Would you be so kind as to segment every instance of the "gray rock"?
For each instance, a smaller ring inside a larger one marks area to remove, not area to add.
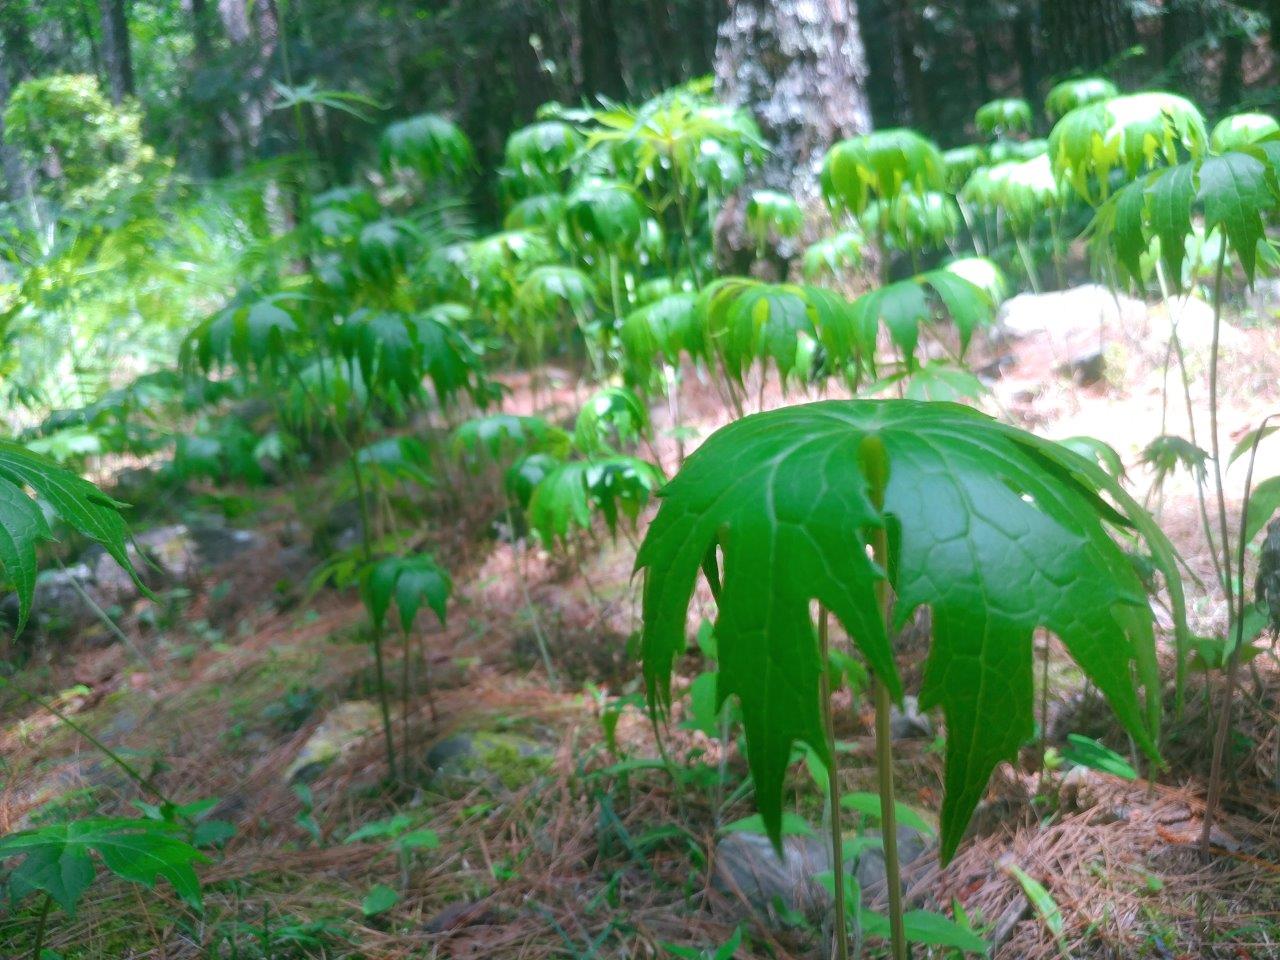
[[[378,706],[370,701],[346,701],[329,712],[308,738],[285,772],[285,778],[287,783],[306,782],[313,780],[326,768],[372,733],[380,728],[381,716]]]
[[[740,830],[721,838],[716,844],[714,885],[726,895],[742,897],[757,913],[770,914],[780,905],[816,921],[831,905],[831,897],[816,878],[831,868],[830,842],[826,837],[788,836],[783,838],[783,855],[780,859],[766,835]],[[883,895],[885,880],[884,854],[878,843],[859,843],[846,838],[845,868],[856,876],[866,903]],[[901,825],[898,829],[898,850],[906,888],[906,868],[935,848],[934,838]],[[863,840],[877,840],[880,832],[868,829],[862,836]]]
[[[510,733],[487,731],[472,731],[453,734],[431,746],[426,758],[434,786],[442,788],[483,785],[493,788],[515,789],[526,784],[546,771],[551,761],[551,752],[546,746],[528,737]]]
[[[193,524],[190,531],[190,536],[195,546],[196,555],[201,565],[209,568],[216,567],[229,562],[246,552],[260,548],[266,544],[266,538],[256,531],[228,528],[221,524]]]
[[[111,600],[97,594],[90,568],[82,562],[62,569],[45,570],[40,573],[35,585],[28,631],[33,634],[62,634],[76,632],[95,622],[97,616],[91,604],[85,598],[85,594],[101,607],[110,606]],[[6,621],[17,623],[19,608],[17,594],[8,594],[0,605]]]
[[[908,695],[903,697],[903,705],[900,710],[896,705],[891,707],[890,718],[890,727],[891,739],[895,741],[915,739],[930,739],[935,735],[931,718],[919,711],[918,697]]]
[[[1266,320],[1273,320],[1280,316],[1280,278],[1257,279],[1252,290],[1247,290],[1245,294],[1245,302],[1247,309],[1259,319]]]
[[[783,858],[779,857],[766,835],[744,831],[729,833],[717,842],[715,850],[715,874],[713,881],[717,888],[729,896],[741,896],[757,913],[770,914],[779,903],[788,910],[794,910],[808,917],[816,917],[829,906],[830,897],[814,877],[831,868],[830,848],[822,838],[804,836],[783,837]]]
[[[886,873],[883,849],[879,844],[865,848],[857,860],[855,875],[866,900],[874,899],[884,892],[886,879]],[[911,828],[900,825],[897,830],[899,862],[903,870],[933,848],[934,839]],[[904,891],[908,884],[909,877],[903,877]],[[868,831],[868,835],[878,835],[878,831]]]
[[[1041,294],[1021,294],[1005,301],[997,313],[996,328],[999,335],[1007,339],[1019,340],[1034,337],[1046,337],[1055,343],[1066,347],[1076,342],[1092,340],[1093,346],[1097,347],[1100,324],[1110,328],[1134,329],[1145,327],[1149,310],[1143,301],[1121,295],[1117,297],[1105,285],[1087,284],[1065,290]]]

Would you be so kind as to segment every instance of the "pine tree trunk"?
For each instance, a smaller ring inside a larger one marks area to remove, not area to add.
[[[906,95],[906,80],[898,53],[900,48],[894,19],[885,0],[860,0],[858,7],[860,30],[864,42],[868,69],[867,92],[874,127],[891,127],[906,124],[909,111]]]
[[[1039,85],[1041,76],[1037,45],[1038,30],[1038,12],[1033,0],[1021,0],[1011,22],[1012,41],[1019,70],[1020,84],[1023,97],[1038,111],[1041,102]]]
[[[206,81],[202,75],[211,66],[214,56],[211,29],[211,13],[207,0],[190,0],[191,28],[194,51],[194,71],[191,78],[198,95],[192,99],[197,115],[195,119],[205,151],[208,172],[215,177],[222,176],[229,172],[229,160],[225,132],[226,116],[222,105],[200,97],[199,91]]]
[[[1136,42],[1136,29],[1128,0],[1054,0],[1042,4],[1042,20],[1046,39],[1045,50],[1050,67],[1055,74],[1064,75],[1075,69],[1090,71],[1105,67],[1127,48]]]
[[[112,102],[118,104],[135,92],[127,13],[124,0],[99,0],[103,66],[106,74],[108,90]]]
[[[716,54],[716,92],[728,103],[751,110],[773,150],[762,173],[765,185],[801,197],[814,194],[821,158],[834,141],[870,130],[870,110],[865,90],[868,69],[854,4],[807,0],[736,0],[720,28]]]
[[[581,56],[584,93],[588,95],[603,94],[614,99],[624,99],[627,93],[622,72],[618,37],[612,0],[579,0],[578,28],[581,38]]]
[[[31,75],[31,46],[25,9],[18,9],[16,4],[7,9],[4,19],[0,26],[0,171],[4,179],[4,196],[13,204],[31,198],[35,188],[33,172],[17,149],[5,143],[3,118],[13,87]]]

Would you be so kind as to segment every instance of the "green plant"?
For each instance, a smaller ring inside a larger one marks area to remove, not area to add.
[[[756,240],[757,257],[763,257],[769,238],[789,238],[799,234],[804,225],[804,213],[798,202],[792,196],[771,190],[757,190],[752,192],[746,207],[746,222]]]
[[[35,891],[45,894],[31,953],[32,960],[40,960],[50,906],[55,903],[71,916],[96,876],[95,859],[90,855],[95,853],[109,872],[125,880],[152,888],[159,879],[167,879],[181,898],[195,909],[201,909],[200,885],[192,866],[208,859],[182,838],[182,828],[172,823],[148,819],[99,818],[50,824],[0,837],[0,860],[22,857],[7,879],[11,894],[16,901]]]
[[[1270,115],[1258,113],[1244,113],[1231,115],[1223,118],[1214,126],[1209,139],[1209,147],[1212,152],[1221,154],[1240,149],[1268,138],[1280,132],[1280,124]]]
[[[942,706],[949,730],[941,823],[943,860],[951,857],[995,764],[1013,757],[1033,731],[1032,634],[1038,625],[1053,630],[1104,695],[1136,742],[1154,759],[1161,712],[1152,620],[1141,580],[1112,536],[1137,530],[1164,576],[1180,632],[1185,634],[1181,589],[1171,547],[1153,523],[1115,481],[1092,461],[956,405],[902,401],[828,401],[751,416],[712,435],[669,485],[636,559],[644,578],[642,653],[650,706],[656,718],[669,706],[672,663],[685,646],[684,623],[697,572],[703,570],[718,601],[719,702],[736,694],[741,705],[757,805],[776,844],[780,836],[783,782],[794,742],[803,742],[830,767],[834,760],[823,725],[831,707],[818,696],[823,669],[809,605],[820,604],[818,637],[826,637],[826,610],[842,624],[876,676],[877,744],[894,954],[905,956],[897,872],[892,763],[887,726],[890,701],[902,694],[891,638],[920,605],[931,609],[933,636],[921,703]],[[833,830],[833,863],[841,863],[839,831]],[[1120,511],[1099,499],[1104,491]]]
[[[886,246],[886,226],[894,222],[893,216],[887,214],[894,202],[911,204],[898,198],[906,194],[923,194],[944,190],[947,172],[946,162],[936,145],[916,132],[906,129],[887,129],[842,141],[834,145],[824,157],[820,178],[821,191],[833,212],[845,212],[860,218],[874,201],[879,201],[881,213],[874,218],[882,278],[887,278],[889,264]],[[904,246],[910,243],[905,233],[900,239]]]
[[[987,102],[978,108],[975,115],[975,124],[980,131],[994,138],[1003,138],[1013,134],[1027,134],[1033,129],[1033,116],[1031,107],[1026,101],[1019,98],[1004,98]]]
[[[375,630],[379,635],[393,601],[397,609],[402,642],[401,682],[402,704],[402,737],[403,775],[408,780],[411,751],[409,737],[409,704],[411,681],[411,629],[419,611],[425,606],[434,612],[441,626],[445,626],[447,605],[452,589],[452,582],[447,572],[429,554],[383,557],[364,567],[360,588],[361,597]],[[379,680],[380,701],[389,766],[394,771],[394,753],[381,646],[375,643],[375,654]],[[433,719],[436,710],[428,685],[427,692]]]
[[[1064,81],[1054,86],[1045,97],[1045,109],[1051,118],[1058,118],[1079,107],[1111,99],[1119,94],[1118,88],[1111,81],[1101,77],[1083,77]]]
[[[1161,163],[1172,166],[1185,154],[1196,160],[1208,147],[1208,137],[1200,111],[1186,98],[1163,92],[1142,92],[1079,106],[1067,113],[1057,123],[1049,135],[1049,153],[1055,174],[1070,184],[1086,202],[1093,202],[1096,197],[1106,198],[1113,190],[1112,173],[1118,171],[1129,180]]]

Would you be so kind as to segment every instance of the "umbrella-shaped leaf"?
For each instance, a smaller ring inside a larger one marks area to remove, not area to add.
[[[979,130],[991,136],[1002,136],[1030,132],[1033,125],[1033,114],[1030,106],[1025,100],[1018,98],[1003,98],[987,102],[978,108],[975,115],[975,124]]]
[[[128,529],[118,511],[121,505],[103,494],[89,481],[14,442],[0,440],[0,567],[14,585],[19,607],[18,630],[25,625],[31,609],[37,570],[36,548],[42,542],[53,539],[43,512],[26,491],[30,490],[67,524],[83,535],[100,544],[136,581],[137,575],[127,552]]]
[[[1061,117],[1072,110],[1090,104],[1111,99],[1119,95],[1119,90],[1111,81],[1101,77],[1084,77],[1064,81],[1053,87],[1046,96],[1045,108],[1051,118]]]
[[[611,533],[615,531],[621,515],[632,521],[664,481],[661,471],[648,462],[630,456],[614,456],[606,458],[565,463],[551,469],[535,487],[529,502],[528,517],[530,527],[545,544],[565,540],[574,529],[587,529],[590,525],[593,510],[600,513]]]
[[[662,504],[636,559],[644,578],[642,653],[651,709],[668,707],[673,660],[686,648],[686,618],[698,571],[718,555],[719,700],[740,698],[758,807],[776,844],[781,826],[783,778],[798,740],[829,762],[819,707],[820,660],[810,608],[815,599],[834,614],[894,696],[902,695],[889,636],[877,606],[876,583],[888,575],[895,597],[891,628],[900,629],[921,605],[931,608],[933,641],[925,669],[922,706],[942,705],[947,725],[945,788],[941,819],[943,860],[950,858],[996,764],[1012,759],[1033,730],[1033,635],[1038,626],[1054,631],[1142,748],[1154,756],[1160,691],[1150,607],[1129,558],[1112,538],[1113,528],[1140,530],[1168,583],[1181,636],[1185,621],[1172,549],[1149,517],[1104,470],[1069,451],[958,405],[893,401],[826,401],[749,416],[718,431],[692,455],[662,494]],[[867,551],[872,529],[888,527],[889,569],[874,565]],[[869,455],[886,468],[882,509],[876,508],[866,472]],[[1134,679],[1135,673],[1146,693],[1145,712]]]
[[[933,143],[913,131],[905,129],[886,129],[838,142],[826,153],[821,173],[821,186],[828,203],[859,216],[873,198],[893,198],[905,187],[921,192],[943,189],[945,166],[941,152]]]
[[[1257,143],[1280,132],[1280,124],[1270,115],[1259,113],[1244,113],[1226,116],[1215,125],[1210,135],[1210,149],[1215,153],[1221,154]]]
[[[614,443],[624,444],[637,442],[649,429],[648,412],[642,400],[630,390],[620,387],[609,387],[598,392],[586,401],[578,414],[574,432],[574,444],[583,453],[589,456],[615,452]]]
[[[182,899],[199,910],[201,902],[200,886],[192,865],[207,861],[206,857],[180,837],[180,828],[162,821],[99,818],[55,823],[10,834],[0,839],[0,860],[23,857],[7,878],[12,892],[17,899],[32,891],[43,891],[71,915],[97,872],[92,854],[96,853],[110,872],[123,879],[152,888],[159,879],[167,879]]]
[[[634,191],[625,184],[603,180],[590,180],[577,187],[569,196],[567,202],[567,218],[575,234],[589,244],[616,251],[628,249],[640,239],[643,216],[641,205]]]
[[[447,572],[429,554],[415,554],[405,557],[388,557],[377,561],[366,570],[361,585],[361,595],[373,622],[380,627],[384,623],[392,601],[396,605],[402,630],[408,633],[421,607],[426,606],[435,613],[441,625],[445,625],[447,603],[452,591],[452,582]]]
[[[1174,165],[1182,154],[1197,159],[1205,152],[1208,138],[1201,114],[1191,102],[1177,95],[1161,92],[1143,92],[1088,104],[1071,110],[1054,127],[1049,138],[1049,152],[1055,173],[1069,182],[1085,201],[1092,202],[1097,193],[1104,199],[1110,192],[1112,171],[1120,171],[1129,179],[1160,164]]]
[[[380,154],[384,166],[389,167],[393,164],[409,167],[428,177],[459,174],[470,168],[473,162],[472,146],[466,136],[455,123],[437,114],[424,114],[388,125],[380,140]]]
[[[487,457],[491,462],[500,462],[516,455],[543,452],[563,454],[568,450],[569,438],[565,431],[540,417],[500,413],[467,420],[456,429],[451,440],[451,449],[454,455],[475,463]]]

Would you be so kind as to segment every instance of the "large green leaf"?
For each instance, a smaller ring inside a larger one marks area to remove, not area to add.
[[[649,431],[649,412],[642,400],[633,392],[623,387],[608,387],[591,396],[579,411],[574,430],[574,444],[583,453],[589,456],[616,452],[615,444],[634,444]]]
[[[838,142],[826,153],[821,173],[821,188],[829,204],[859,216],[873,198],[892,198],[905,188],[923,192],[943,189],[945,166],[942,155],[935,144],[913,131],[906,129],[886,129]]]
[[[713,282],[700,294],[699,309],[704,319],[707,339],[721,361],[727,374],[740,384],[751,365],[773,361],[784,383],[794,374],[807,375],[815,344],[827,329],[836,337],[827,349],[843,351],[837,359],[847,360],[852,343],[846,332],[850,329],[850,304],[834,292],[820,288],[787,284],[773,284],[745,278],[727,277]]]
[[[1055,632],[1138,743],[1154,756],[1159,703],[1152,620],[1142,584],[1111,531],[1137,526],[1168,581],[1177,623],[1184,624],[1177,571],[1167,540],[1111,477],[1085,458],[958,405],[899,401],[824,401],[747,417],[714,433],[662,492],[662,504],[636,559],[645,576],[642,652],[651,708],[660,713],[669,705],[672,662],[685,648],[686,614],[699,569],[722,557],[716,628],[720,659],[719,699],[740,698],[758,806],[773,837],[778,838],[784,775],[796,740],[828,758],[819,711],[819,656],[809,609],[815,599],[833,613],[895,697],[902,693],[889,636],[878,614],[875,586],[886,574],[866,554],[872,529],[887,525],[890,543],[889,574],[896,596],[892,627],[900,629],[920,605],[931,608],[934,638],[925,673],[922,706],[941,705],[947,721],[946,790],[941,817],[943,857],[950,858],[997,762],[1012,759],[1033,730],[1032,634],[1040,626]],[[881,444],[889,467],[883,514],[873,507],[861,458],[866,443]],[[1147,696],[1146,716],[1133,680],[1135,669]],[[1104,491],[1126,516],[1100,498]]]
[[[529,498],[528,515],[529,526],[545,544],[566,540],[575,529],[582,530],[589,528],[593,512],[599,512],[611,533],[615,532],[621,515],[632,521],[665,479],[660,471],[650,463],[631,456],[613,456],[603,458],[565,463],[552,467],[541,475]],[[513,492],[518,494],[519,485],[517,477],[512,479]]]
[[[199,883],[192,866],[208,859],[180,837],[181,829],[173,825],[149,820],[98,818],[57,823],[0,837],[0,860],[22,856],[23,860],[12,871],[8,879],[13,895],[18,899],[33,891],[44,891],[68,913],[73,915],[83,894],[95,877],[95,865],[90,852],[96,852],[109,871],[124,879],[151,887],[160,879],[167,879],[184,900],[198,909],[201,903]]]
[[[1219,227],[1224,233],[1251,284],[1254,277],[1258,243],[1264,236],[1263,213],[1276,209],[1279,199],[1275,187],[1275,176],[1264,161],[1257,156],[1241,152],[1231,152],[1207,158],[1200,167],[1197,198],[1203,206],[1205,233]]]
[[[14,584],[19,603],[19,631],[25,625],[30,613],[37,571],[36,548],[40,542],[53,539],[40,505],[28,496],[28,488],[66,523],[85,536],[101,544],[116,561],[137,580],[137,575],[127,551],[128,529],[118,510],[121,505],[104,495],[89,481],[12,441],[0,440],[0,567]]]
[[[379,144],[381,159],[385,167],[397,164],[410,167],[427,177],[441,176],[447,174],[457,175],[469,169],[473,162],[473,151],[470,142],[460,128],[450,120],[437,114],[423,114],[390,124],[384,132]]]
[[[501,462],[521,454],[547,452],[563,455],[569,451],[570,439],[566,432],[540,417],[499,413],[467,420],[456,429],[451,439],[450,447],[454,456],[463,458],[472,466],[484,458],[492,462]]]
[[[383,625],[393,599],[396,605],[402,630],[408,633],[420,609],[425,605],[435,613],[441,624],[445,624],[447,603],[452,590],[452,581],[446,570],[429,554],[415,554],[404,557],[388,557],[377,561],[364,572],[361,583],[361,595],[372,621],[379,627]]]

